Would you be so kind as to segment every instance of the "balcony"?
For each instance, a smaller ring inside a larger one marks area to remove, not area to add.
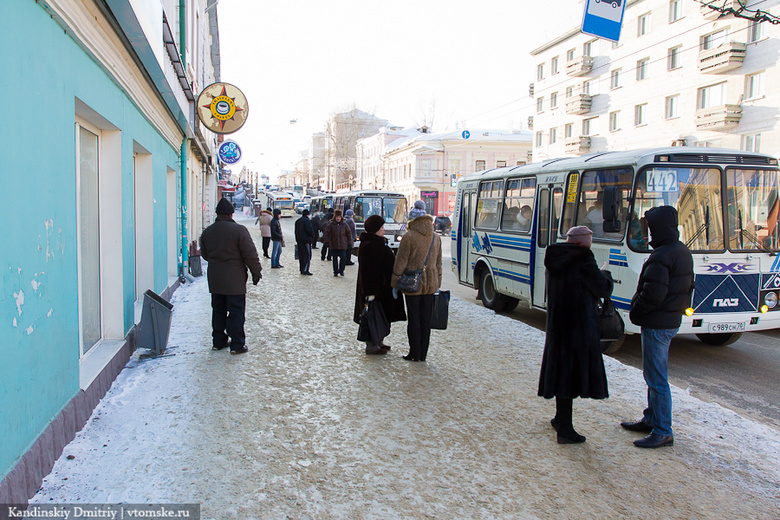
[[[529,95],[530,97],[534,97],[535,88],[535,84],[534,83],[530,83],[529,86]]]
[[[592,69],[593,65],[593,57],[582,55],[566,62],[566,74],[569,76],[582,76],[589,73]]]
[[[739,105],[727,104],[700,109],[696,110],[696,128],[700,130],[704,130],[723,131],[732,129],[737,126],[741,118],[743,108]]]
[[[587,94],[577,94],[566,99],[565,108],[566,113],[572,115],[580,115],[590,113],[592,102],[592,96]]]
[[[527,126],[529,130],[533,130],[534,118],[534,116],[528,116],[527,122]]]
[[[705,20],[716,20],[722,16],[726,16],[731,13],[724,13],[723,10],[734,9],[732,10],[737,11],[742,7],[738,0],[705,0],[705,3],[700,5],[700,11]],[[711,7],[705,4],[709,4]]]
[[[591,145],[591,138],[588,136],[579,136],[575,137],[566,138],[564,143],[565,147],[565,153],[578,155],[589,152]]]
[[[729,42],[710,49],[700,51],[699,56],[699,68],[702,73],[713,74],[721,74],[741,67],[746,55],[747,46],[745,43]]]

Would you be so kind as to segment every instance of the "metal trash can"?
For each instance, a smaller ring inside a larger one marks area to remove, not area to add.
[[[154,355],[160,355],[165,351],[170,330],[172,310],[174,306],[150,290],[144,292],[144,299],[141,320],[139,325],[138,342],[138,347],[151,349]]]

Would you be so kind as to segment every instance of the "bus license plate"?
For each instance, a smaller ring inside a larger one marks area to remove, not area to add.
[[[732,323],[716,323],[710,324],[710,332],[715,333],[723,333],[744,332],[746,328],[746,322],[734,322]]]

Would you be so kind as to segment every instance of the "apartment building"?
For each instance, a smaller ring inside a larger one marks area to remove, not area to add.
[[[780,69],[777,65],[779,26],[770,22],[773,17],[780,15],[779,0],[748,0],[744,7],[736,0],[707,0],[713,7],[706,6],[697,0],[636,0],[627,2],[620,41],[616,43],[582,34],[577,26],[530,52],[535,59],[534,82],[529,85],[529,94],[533,101],[533,160],[604,151],[675,145],[723,147],[780,155],[780,136],[777,124],[780,90],[768,88],[780,81]]]

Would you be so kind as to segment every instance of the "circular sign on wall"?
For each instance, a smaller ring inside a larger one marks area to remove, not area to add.
[[[223,163],[230,164],[234,164],[240,160],[242,155],[241,150],[238,144],[231,140],[226,140],[219,145],[218,152],[218,157]]]
[[[196,107],[199,119],[210,130],[216,133],[223,134],[233,133],[242,127],[248,116],[248,104],[245,96],[236,86],[227,83],[219,82],[210,85],[203,89],[198,98]]]

